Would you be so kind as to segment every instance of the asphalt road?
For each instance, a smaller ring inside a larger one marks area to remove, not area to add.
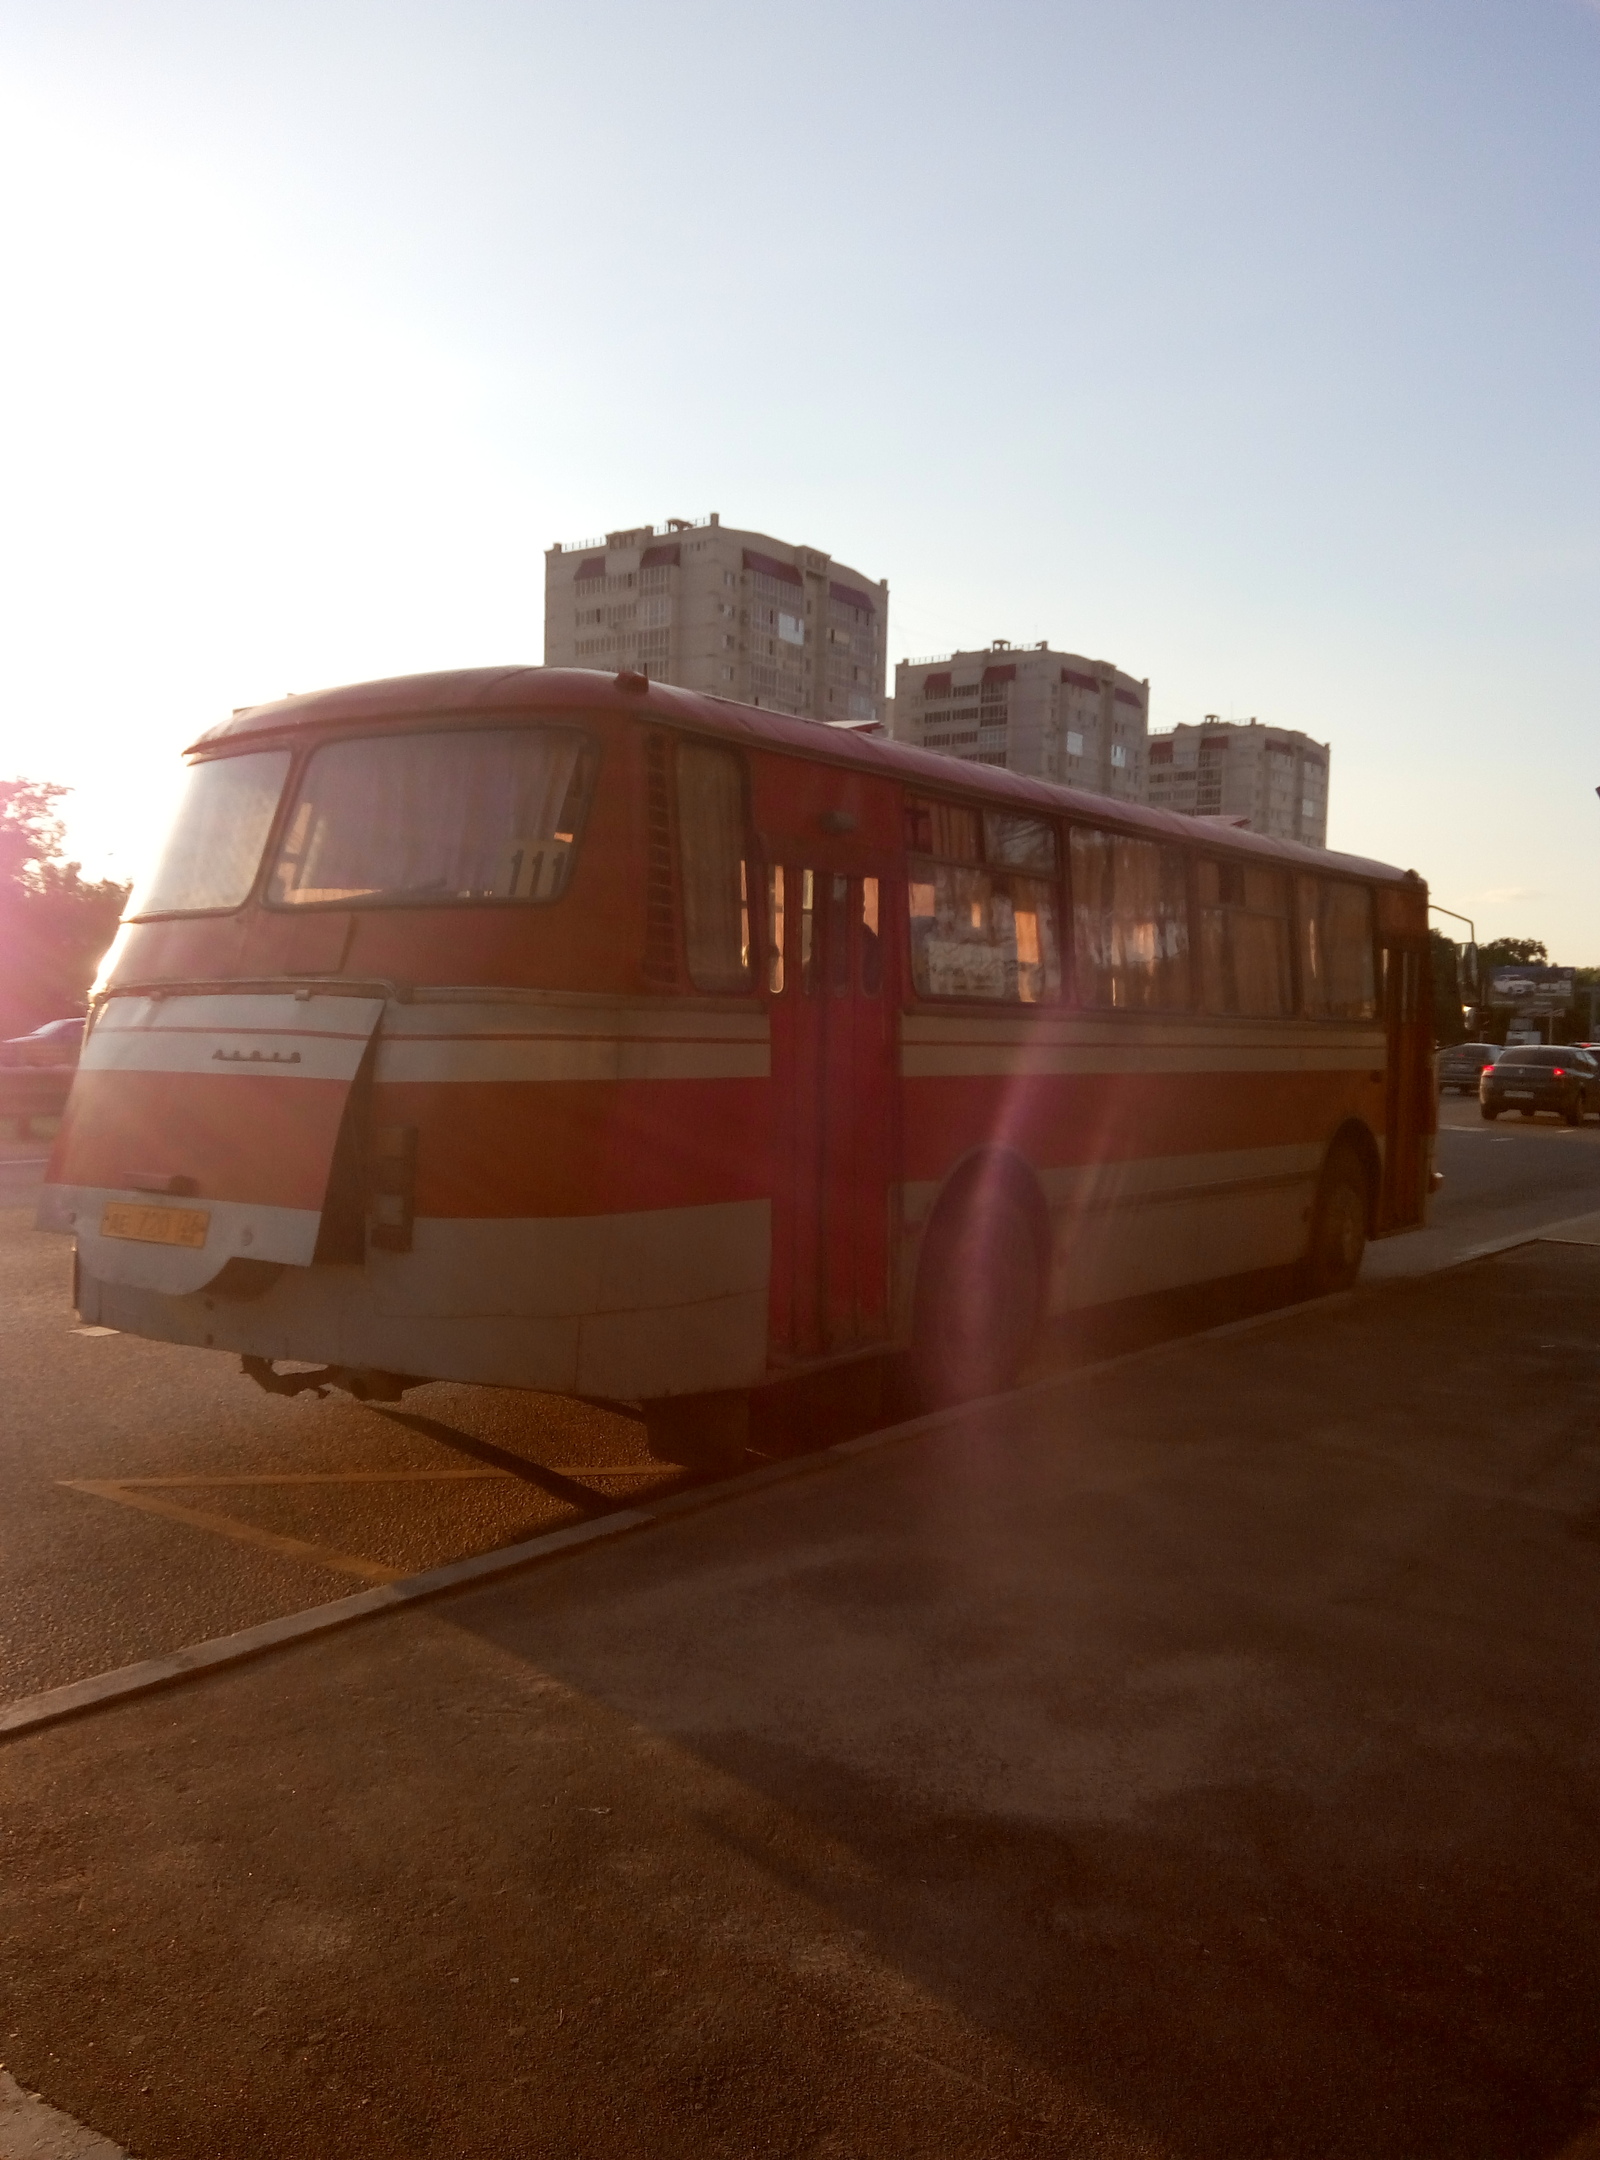
[[[418,1389],[395,1407],[360,1406],[348,1397],[273,1399],[241,1377],[233,1357],[77,1330],[71,1308],[68,1244],[32,1231],[28,1189],[36,1170],[15,1151],[0,1167],[0,1585],[0,1701],[14,1699],[329,1600],[365,1585],[523,1539],[683,1483],[645,1458],[642,1428],[631,1420],[547,1398],[452,1386]],[[1438,1157],[1446,1178],[1428,1232],[1373,1247],[1367,1269],[1374,1279],[1444,1264],[1479,1243],[1600,1207],[1600,1124],[1572,1132],[1555,1120],[1485,1126],[1473,1103],[1446,1098]],[[1293,1294],[1289,1283],[1264,1282],[1206,1292],[1048,1346],[1042,1371],[1261,1309]],[[783,1442],[795,1447],[840,1436],[840,1415],[804,1413]]]
[[[1600,1121],[1569,1129],[1556,1117],[1504,1117],[1492,1123],[1483,1120],[1474,1099],[1450,1095],[1441,1100],[1437,1163],[1446,1181],[1430,1207],[1430,1225],[1487,1239],[1525,1227],[1524,1216],[1542,1222],[1551,1208],[1574,1214],[1600,1207]]]
[[[145,2160],[1189,2160],[1593,2160],[1600,2099],[1593,1705],[1600,1688],[1599,1250],[1538,1242],[1481,1262],[1094,1370],[563,1560],[0,1745],[0,2053],[19,2080]]]

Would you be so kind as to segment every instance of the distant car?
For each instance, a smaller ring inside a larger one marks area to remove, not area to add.
[[[58,1067],[77,1064],[87,1023],[82,1017],[56,1020],[45,1024],[30,1034],[0,1042],[0,1065],[15,1067]]]
[[[1480,1077],[1479,1095],[1482,1118],[1491,1121],[1511,1109],[1530,1119],[1540,1111],[1559,1113],[1569,1125],[1577,1126],[1591,1108],[1600,1111],[1600,1062],[1577,1045],[1508,1047]]]
[[[1500,1053],[1500,1046],[1492,1043],[1465,1043],[1448,1047],[1440,1051],[1437,1063],[1438,1082],[1442,1091],[1453,1088],[1462,1093],[1477,1093],[1481,1073],[1492,1065]]]

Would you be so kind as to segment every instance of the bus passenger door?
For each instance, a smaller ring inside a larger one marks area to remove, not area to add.
[[[889,1200],[896,1156],[893,972],[886,959],[891,914],[887,881],[846,868],[789,862],[768,868],[768,986],[771,1010],[775,1172],[771,1329],[777,1361],[799,1361],[851,1351],[885,1339],[889,1328]]]

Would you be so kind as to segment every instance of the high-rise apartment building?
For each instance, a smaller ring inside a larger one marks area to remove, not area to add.
[[[901,663],[896,670],[893,726],[896,739],[971,762],[996,766],[1126,800],[1142,800],[1149,687],[1107,663],[1055,651],[1045,644],[1019,649],[999,639],[990,648]]]
[[[723,526],[715,512],[706,521],[668,520],[664,526],[614,530],[601,540],[554,545],[546,553],[544,664],[637,670],[651,679],[829,723],[871,727],[884,718],[888,589],[818,550]]]
[[[1151,806],[1228,819],[1258,832],[1319,847],[1326,847],[1330,747],[1298,731],[1259,724],[1223,722],[1212,714],[1199,725],[1186,724],[1149,736],[1146,799]]]

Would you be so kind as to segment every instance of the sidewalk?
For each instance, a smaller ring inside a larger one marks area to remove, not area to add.
[[[1593,1765],[1600,1579],[1600,1249],[1545,1244],[1090,1373],[538,1569],[0,1746],[6,2068],[140,2160],[233,2156],[810,2156],[1101,2155],[1488,2160],[1585,2152],[1600,2101]]]

